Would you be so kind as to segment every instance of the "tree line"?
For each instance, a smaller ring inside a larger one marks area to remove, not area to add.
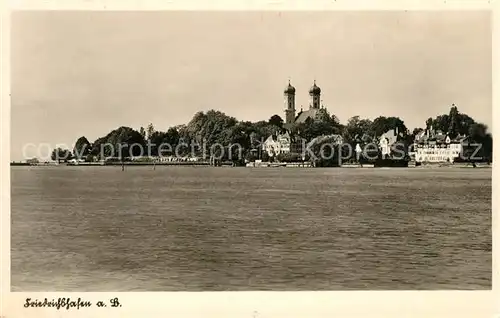
[[[78,138],[73,149],[54,149],[52,153],[52,159],[65,161],[75,158],[91,161],[104,157],[119,157],[123,155],[118,153],[119,145],[129,146],[136,144],[146,147],[148,143],[155,145],[151,147],[151,155],[156,157],[159,153],[158,144],[168,144],[174,147],[181,143],[191,145],[192,143],[203,144],[209,148],[215,144],[227,146],[226,155],[233,154],[232,158],[247,159],[251,160],[260,155],[267,155],[258,152],[262,142],[269,137],[285,131],[285,126],[282,118],[278,115],[274,115],[267,120],[253,122],[241,121],[220,111],[210,110],[206,112],[197,112],[187,124],[171,127],[164,131],[158,130],[151,124],[138,130],[123,126],[113,130],[106,135],[91,142],[84,136]],[[373,120],[355,116],[349,119],[346,124],[342,124],[334,114],[330,114],[326,109],[320,109],[315,119],[309,118],[303,123],[294,124],[287,128],[295,138],[299,137],[308,142],[320,136],[341,136],[344,143],[350,144],[353,148],[357,144],[365,144],[377,141],[379,137],[387,131],[396,129],[399,133],[398,140],[408,144],[413,143],[416,135],[425,129],[439,130],[453,138],[459,135],[469,135],[472,142],[485,144],[485,152],[491,156],[492,148],[492,137],[486,125],[477,122],[469,116],[458,111],[457,107],[453,105],[449,113],[430,118],[425,123],[425,128],[416,128],[410,132],[401,118],[380,116]],[[186,155],[191,152],[191,148],[180,148],[180,155]],[[140,155],[140,147],[131,150],[131,154],[135,156]],[[241,149],[228,148],[234,144],[240,145]],[[101,147],[106,144],[112,144],[113,148]],[[291,154],[284,157],[295,157]],[[242,150],[240,154],[233,153]],[[203,150],[199,149],[199,155]]]

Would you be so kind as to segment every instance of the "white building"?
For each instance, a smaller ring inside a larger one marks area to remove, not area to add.
[[[460,156],[464,148],[464,145],[467,141],[468,137],[464,136],[458,136],[457,138],[453,139],[449,136],[440,132],[435,132],[431,130],[423,131],[415,137],[415,162],[442,163],[447,162],[452,163]]]
[[[285,132],[286,133],[276,135],[272,135],[267,138],[262,145],[262,149],[267,152],[269,156],[275,156],[279,154],[287,153],[291,153],[291,147],[292,139],[289,133]]]
[[[380,136],[379,141],[379,146],[383,157],[391,155],[391,150],[393,146],[398,140],[399,133],[397,128],[393,130],[390,130]]]

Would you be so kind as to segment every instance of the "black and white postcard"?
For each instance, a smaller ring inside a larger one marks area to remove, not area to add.
[[[216,5],[209,11],[209,4],[171,10],[166,3],[147,7],[81,1],[79,11],[66,4],[9,11],[6,66],[8,87],[3,85],[2,126],[2,222],[2,265],[5,317],[65,316],[278,317],[376,316],[382,310],[381,316],[439,316],[457,312],[466,316],[491,317],[497,312],[493,306],[494,138],[494,94],[493,5],[479,0],[477,6],[460,8],[460,1],[426,2],[429,6],[388,9],[365,7],[337,10],[335,2],[266,4]],[[434,311],[427,301],[443,302],[445,309]],[[178,311],[182,302],[188,314]]]

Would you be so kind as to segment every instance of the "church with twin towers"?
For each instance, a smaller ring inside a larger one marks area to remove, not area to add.
[[[285,113],[284,124],[285,131],[277,134],[272,134],[263,142],[262,149],[272,156],[285,153],[302,153],[302,143],[298,140],[302,140],[291,135],[291,131],[294,124],[304,123],[309,119],[317,119],[325,110],[321,103],[321,89],[317,86],[315,80],[309,91],[309,109],[303,111],[302,106],[298,114],[296,111],[296,106],[295,102],[296,90],[291,84],[288,80],[288,84],[284,91],[284,97],[285,101],[284,110]]]
[[[316,85],[316,81],[314,80],[313,84],[309,90],[309,110],[303,110],[302,107],[298,113],[296,113],[295,99],[296,93],[296,89],[291,84],[289,79],[288,86],[284,89],[285,109],[285,115],[284,122],[286,127],[289,127],[294,124],[299,123],[304,123],[308,118],[315,119],[319,115],[320,111],[323,107],[321,104],[321,89]]]

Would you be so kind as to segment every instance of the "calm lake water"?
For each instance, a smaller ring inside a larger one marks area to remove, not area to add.
[[[492,264],[491,221],[491,169],[444,168],[428,169],[334,169],[167,167],[128,167],[124,173],[120,167],[12,167],[11,256],[11,284],[14,291],[134,291],[306,290],[439,289],[491,289]]]

